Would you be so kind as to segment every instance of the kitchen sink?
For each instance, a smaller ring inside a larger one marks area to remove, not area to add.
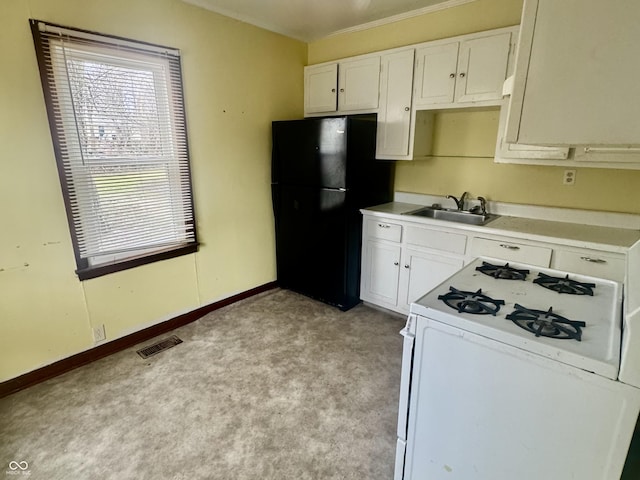
[[[405,215],[419,216],[424,217],[473,225],[484,225],[493,220],[499,217],[499,215],[485,214],[468,211],[452,209],[446,209],[435,207],[424,207],[417,210],[406,212]]]

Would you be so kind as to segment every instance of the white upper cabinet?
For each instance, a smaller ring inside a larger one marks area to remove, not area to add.
[[[496,163],[509,163],[559,165],[566,165],[566,161],[569,157],[570,149],[566,147],[558,147],[536,146],[521,144],[512,144],[505,141],[504,134],[508,107],[505,103],[501,108],[496,146],[495,158],[494,159]]]
[[[305,114],[309,113],[328,112],[336,111],[337,107],[337,86],[338,66],[336,63],[315,66],[305,67],[304,72],[304,106]]]
[[[412,131],[411,112],[414,60],[414,49],[381,55],[380,102],[378,113],[376,158],[385,159],[394,159],[410,155],[410,138]]]
[[[539,145],[582,146],[640,146],[640,122],[638,118],[640,110],[640,64],[637,59],[640,40],[640,1],[564,0],[525,0],[516,62],[514,86],[506,132],[507,142]]]
[[[455,94],[455,102],[462,102],[500,101],[502,97],[502,87],[508,73],[509,59],[512,37],[512,32],[504,32],[466,40],[461,42],[459,55]]]
[[[304,117],[314,116],[376,113],[378,121],[376,158],[384,160],[409,160],[428,157],[432,149],[434,110],[467,107],[498,106],[503,102],[502,87],[505,78],[511,74],[516,33],[519,29],[515,26],[414,45],[304,67]]]
[[[357,59],[340,62],[338,66],[338,111],[373,110],[378,108],[380,66],[380,56],[374,56],[361,59]]]
[[[455,40],[431,42],[416,49],[414,105],[419,109],[467,107],[477,105],[498,105],[502,100],[502,85],[510,70],[510,55],[517,26],[461,37]]]
[[[323,114],[336,112],[343,113],[354,113],[375,112],[378,107],[380,64],[380,57],[376,55],[341,61],[337,63],[322,64],[304,67],[304,87],[305,97],[304,108],[305,116],[312,114]]]
[[[495,163],[508,163],[563,166],[564,167],[583,167],[629,169],[640,169],[640,148],[618,147],[581,147],[573,148],[556,146],[558,147],[509,143],[505,139],[505,127],[508,107],[506,103],[501,110],[495,156]]]
[[[459,42],[454,42],[449,44],[428,46],[417,49],[416,75],[416,96],[415,100],[416,106],[423,106],[452,103],[454,99],[456,77],[458,58]]]

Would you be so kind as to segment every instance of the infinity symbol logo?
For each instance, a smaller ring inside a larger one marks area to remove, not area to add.
[[[27,469],[29,464],[25,461],[20,462],[12,461],[9,464],[9,468],[14,471],[18,469],[23,470],[23,471]]]

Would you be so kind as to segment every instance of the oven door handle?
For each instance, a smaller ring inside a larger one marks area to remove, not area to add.
[[[406,327],[399,332],[400,334],[401,335],[406,338],[413,339],[415,338],[415,335],[409,331],[410,330]]]
[[[403,346],[402,363],[400,384],[398,417],[397,434],[399,440],[406,441],[407,437],[408,414],[413,358],[415,338],[414,328],[415,316],[410,315],[408,319],[406,327],[399,332],[403,337]]]

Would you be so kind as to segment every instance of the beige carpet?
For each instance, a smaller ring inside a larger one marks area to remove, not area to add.
[[[392,479],[402,339],[398,332],[405,322],[402,317],[389,315],[361,305],[346,313],[288,291],[274,290],[209,314],[198,321],[174,331],[185,342],[144,361],[134,351],[153,340],[0,400],[0,475],[9,472],[9,462],[27,462],[30,479],[280,479]],[[24,476],[6,474],[7,478],[20,478]]]

